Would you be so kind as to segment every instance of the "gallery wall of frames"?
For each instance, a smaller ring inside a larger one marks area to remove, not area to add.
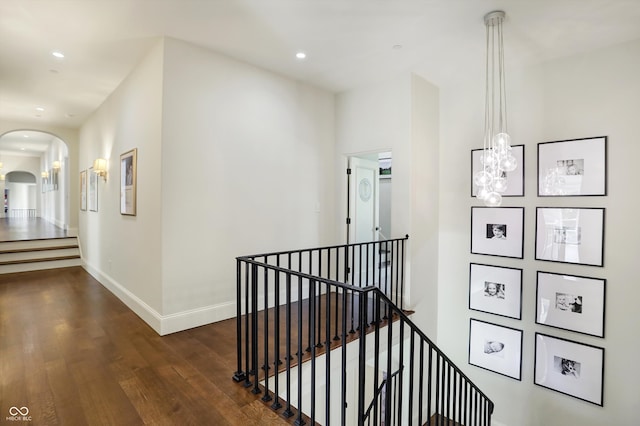
[[[118,179],[120,191],[120,214],[124,216],[137,216],[137,148],[134,148],[120,155],[119,164],[119,174]],[[98,190],[99,176],[94,171],[94,167],[90,167],[80,172],[80,211],[87,211],[98,212]],[[107,174],[103,177],[105,185],[107,182]]]
[[[603,407],[604,371],[604,348],[585,343],[584,336],[605,337],[605,296],[606,280],[601,273],[604,261],[605,208],[597,206],[599,200],[607,195],[607,136],[537,143],[537,200],[535,214],[535,231],[532,241],[525,241],[524,229],[525,207],[471,207],[471,254],[491,257],[479,257],[469,265],[469,308],[472,312],[469,327],[469,364],[518,380],[522,379],[522,351],[524,339],[534,339],[534,384]],[[536,266],[535,317],[534,336],[525,336],[522,330],[504,325],[507,321],[522,321],[523,289],[523,268],[500,266],[500,257],[524,260],[524,247],[532,243]],[[524,197],[524,145],[512,147],[520,165],[515,171],[507,173],[509,188],[502,197]],[[579,265],[584,274],[565,274],[561,271],[549,272],[544,269],[545,262]],[[479,150],[471,150],[471,176],[482,169]],[[592,197],[594,207],[573,207],[572,197]],[[496,316],[491,322],[473,318],[473,312],[482,312]],[[570,339],[556,335],[559,328],[576,335]],[[471,182],[471,196],[476,197],[475,185]],[[553,196],[553,208],[544,205]]]

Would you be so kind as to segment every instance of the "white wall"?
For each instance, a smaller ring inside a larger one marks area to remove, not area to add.
[[[161,229],[161,138],[163,45],[159,42],[138,66],[85,123],[80,130],[79,170],[92,168],[94,159],[100,157],[108,160],[108,173],[106,182],[98,178],[98,211],[81,211],[79,219],[81,241],[85,266],[89,271],[155,329],[160,330],[162,318]],[[119,156],[133,148],[138,148],[137,163],[137,216],[124,216],[120,214],[120,171]]]
[[[420,77],[405,74],[378,84],[356,89],[339,94],[337,98],[336,165],[339,204],[336,214],[337,223],[345,224],[346,210],[346,160],[350,155],[368,152],[392,151],[393,160],[393,190],[391,196],[391,235],[385,235],[390,238],[402,237],[406,234],[410,235],[408,258],[411,264],[406,276],[406,291],[408,307],[416,310],[416,317],[428,335],[435,338],[437,305],[436,301],[438,225],[437,193],[438,171],[438,89]],[[344,235],[343,229],[339,229],[339,235]]]
[[[636,306],[640,295],[635,264],[640,257],[640,232],[635,224],[640,206],[636,179],[633,174],[640,154],[638,139],[640,132],[640,41],[522,69],[508,69],[509,124],[514,144],[525,144],[525,198],[505,198],[504,206],[525,206],[524,260],[469,254],[470,206],[481,204],[470,198],[470,173],[468,169],[470,150],[481,147],[483,111],[483,83],[471,70],[468,79],[457,86],[442,88],[442,136],[441,153],[439,277],[438,344],[496,403],[495,422],[511,426],[580,424],[589,425],[611,424],[626,425],[637,424],[640,372],[635,366],[639,348],[640,313]],[[541,142],[608,135],[608,197],[540,198],[536,196],[536,164],[537,143]],[[590,206],[606,208],[604,268],[534,261],[535,206]],[[535,298],[536,274],[538,270],[607,279],[605,338],[601,339],[535,324]],[[533,385],[535,331],[605,348],[604,408]],[[522,321],[468,310],[468,270],[470,261],[524,269]],[[467,364],[469,317],[524,330],[522,381],[517,381]]]
[[[81,237],[87,269],[123,300],[158,332],[164,334],[235,316],[236,256],[280,249],[303,248],[333,243],[334,177],[326,171],[334,156],[334,102],[332,94],[176,40],[167,39],[160,42],[149,55],[81,128],[80,169],[89,168],[98,156],[109,160],[108,182],[99,181],[99,211],[80,213]],[[137,216],[122,216],[119,212],[119,155],[133,148],[138,148],[138,183]]]
[[[334,157],[334,98],[332,94],[180,41],[167,39],[165,53],[162,146],[162,241],[163,313],[172,316],[167,332],[194,322],[207,323],[235,315],[236,256],[278,250],[304,248],[334,243],[334,177],[330,166]]]

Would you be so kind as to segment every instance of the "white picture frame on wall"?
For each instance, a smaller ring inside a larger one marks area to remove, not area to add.
[[[603,266],[604,256],[604,226],[605,208],[563,208],[537,207],[535,251],[535,259],[555,262],[570,263],[594,266]]]
[[[522,365],[522,352],[523,334],[522,330],[511,328],[474,319],[470,319],[469,346],[469,356],[468,360],[469,364],[521,381]]]
[[[471,208],[471,253],[516,258],[523,258],[524,251],[524,207],[481,207],[475,206]]]
[[[511,152],[517,161],[517,167],[514,171],[508,172],[504,172],[504,176],[507,180],[507,190],[500,194],[504,197],[515,197],[524,196],[524,169],[525,165],[524,158],[524,145],[514,145]],[[478,186],[473,183],[473,178],[478,172],[482,171],[483,167],[480,160],[484,149],[475,149],[471,151],[471,196],[476,198],[478,191]]]
[[[590,345],[539,333],[535,333],[535,353],[534,384],[589,402],[596,405],[603,406],[604,373],[604,348]]]
[[[469,309],[517,319],[521,319],[522,307],[522,279],[523,271],[522,269],[471,263],[469,274]]]
[[[89,204],[89,211],[98,212],[98,176],[94,171],[94,167],[88,168],[89,180],[89,189],[88,187],[89,196],[88,200]]]
[[[599,337],[604,337],[605,304],[605,279],[594,278],[572,275],[538,271],[536,287],[536,323]]]

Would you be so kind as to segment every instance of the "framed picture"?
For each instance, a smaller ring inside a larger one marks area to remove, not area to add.
[[[470,319],[469,348],[469,364],[477,366],[512,378],[517,380],[521,380],[522,361],[522,350],[523,332],[519,330],[490,323],[474,319]]]
[[[534,384],[598,405],[603,407],[603,388],[604,348],[588,345],[543,334],[535,333],[535,353]]]
[[[93,172],[93,167],[88,169],[89,179],[89,210],[98,212],[98,178],[97,174]]]
[[[129,215],[136,216],[137,183],[137,149],[133,149],[125,153],[120,156],[120,213],[123,215]]]
[[[387,156],[380,158],[379,159],[379,175],[380,179],[390,179],[392,176],[392,161],[391,157],[385,157]]]
[[[51,187],[53,191],[54,191],[58,190],[59,174],[59,170],[53,169],[51,169]]]
[[[80,208],[83,212],[87,210],[87,170],[84,170],[80,172]]]
[[[508,186],[502,196],[524,196],[524,145],[516,145],[512,147],[512,154],[517,160],[518,167],[513,172],[503,172],[505,177],[507,178]],[[483,149],[476,149],[471,151],[471,196],[476,197],[479,188],[474,184],[473,179],[476,173],[480,172],[483,168],[480,160]]]
[[[471,207],[471,253],[518,258],[523,258],[523,239],[524,207]]]
[[[604,208],[549,208],[537,207],[535,259],[595,266],[603,266],[604,224]]]
[[[537,271],[536,298],[536,323],[604,338],[605,296],[605,288],[606,280],[602,279],[552,273]]]
[[[511,268],[472,263],[470,264],[469,287],[469,309],[480,311],[512,318],[521,319],[522,296],[522,269]]]
[[[606,166],[607,136],[540,143],[538,143],[538,196],[600,196],[607,195]]]

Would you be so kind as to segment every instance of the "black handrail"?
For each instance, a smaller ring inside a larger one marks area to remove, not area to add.
[[[393,266],[400,270],[389,275],[403,276],[406,238],[388,242],[355,244],[241,257],[237,259],[238,286],[237,351],[238,366],[233,378],[256,393],[263,393],[263,401],[275,401],[271,407],[287,417],[296,415],[295,424],[372,424],[443,425],[447,419],[466,425],[490,425],[493,403],[410,319],[404,310],[393,301],[403,297],[379,284],[359,286],[361,280],[353,280],[353,276],[367,276],[363,269],[347,271],[344,267],[371,267],[367,262],[353,260],[362,255],[367,258],[383,244],[395,245],[393,256],[403,261]],[[375,402],[382,382],[389,384],[383,401]],[[385,374],[395,371],[385,382]]]

